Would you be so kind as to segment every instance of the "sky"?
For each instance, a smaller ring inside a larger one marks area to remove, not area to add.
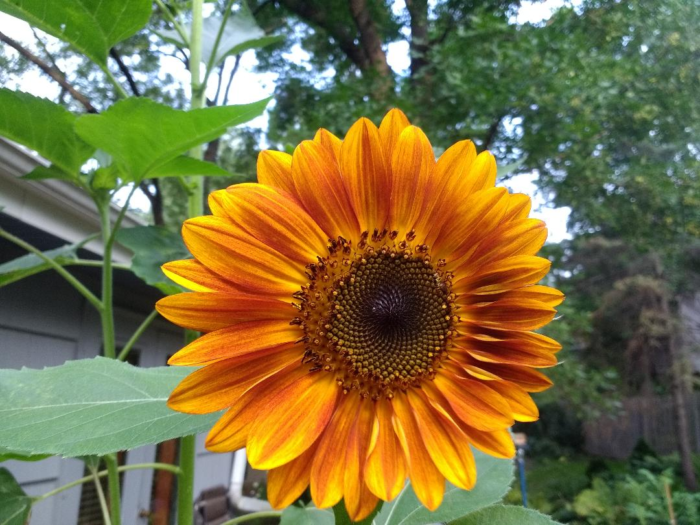
[[[528,173],[513,177],[504,184],[510,191],[524,193],[531,196],[533,201],[533,211],[531,216],[545,220],[549,230],[549,242],[558,242],[571,237],[567,229],[567,222],[570,212],[569,208],[555,208],[551,206],[548,198],[536,187],[537,173]],[[239,68],[234,79],[228,103],[233,104],[249,103],[273,95],[277,78],[277,74],[255,72],[256,60],[254,51],[249,51],[243,54]],[[60,90],[57,84],[37,69],[36,67],[6,87],[28,92],[35,95],[53,98],[57,96]],[[566,0],[545,0],[540,2],[523,1],[521,7],[513,18],[514,23],[541,23],[550,17],[552,12],[564,4]],[[407,40],[388,44],[386,51],[389,65],[398,75],[407,74],[410,62]],[[19,42],[33,42],[34,38],[28,24],[0,12],[0,31]],[[163,69],[187,86],[189,82],[189,74],[177,58],[163,57]],[[286,56],[290,61],[303,65],[308,60],[308,56],[303,49],[296,47]],[[147,210],[149,204],[145,195],[136,193],[131,205]],[[266,114],[246,124],[252,127],[267,129],[268,116]],[[405,0],[396,0],[392,9],[399,12],[405,9]],[[224,73],[226,79],[234,61],[230,60]],[[212,97],[216,88],[213,81],[207,93]],[[125,194],[117,195],[117,201],[124,198]]]

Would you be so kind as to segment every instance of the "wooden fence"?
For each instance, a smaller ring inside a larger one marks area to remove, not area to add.
[[[614,417],[605,417],[584,424],[585,448],[588,453],[608,458],[625,459],[629,457],[638,441],[643,438],[658,454],[668,454],[677,451],[677,442],[674,421],[672,399],[668,397],[634,397],[623,400],[623,411]],[[688,418],[691,434],[691,444],[694,452],[700,452],[700,391],[688,396]]]

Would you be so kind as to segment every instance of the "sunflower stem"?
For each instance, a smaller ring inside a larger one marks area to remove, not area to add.
[[[181,473],[179,467],[170,464],[162,463],[141,463],[131,465],[119,466],[117,469],[118,472],[122,472],[141,469],[155,469],[168,471],[178,475]],[[32,498],[33,503],[36,503],[60,493],[66,490],[93,480],[95,475],[91,475],[80,478],[50,491],[39,496]],[[108,470],[104,470],[96,473],[96,476],[100,478],[108,476]]]
[[[178,525],[189,525],[193,524],[195,454],[196,450],[195,436],[185,436],[180,439],[179,465],[181,472],[178,481],[177,507]],[[191,78],[191,110],[203,108],[205,89],[200,80],[202,48],[203,16],[203,0],[192,0],[192,20],[190,40],[190,58],[189,63]],[[188,195],[188,217],[194,217],[203,215],[204,208],[203,204],[204,192],[203,177],[195,176],[188,181],[192,191]],[[202,146],[198,145],[190,151],[190,156],[200,161],[203,157],[203,151]],[[196,338],[198,333],[187,330],[185,336],[186,340],[192,340]]]
[[[120,482],[117,459],[115,454],[109,454],[103,457],[107,466],[108,478],[109,497],[111,521],[113,525],[119,525],[121,522],[121,517],[120,513],[121,509],[120,486]],[[95,470],[95,479],[98,480]]]
[[[134,345],[145,331],[155,319],[158,315],[157,309],[150,313],[132,335],[128,342],[124,346],[118,356],[117,359],[123,362],[127,357],[130,351]]]
[[[259,512],[248,514],[234,518],[221,524],[222,525],[234,525],[245,522],[259,519],[268,518],[280,517],[282,515],[282,511],[263,511]]]
[[[111,516],[109,506],[106,500],[102,485],[98,476],[97,470],[95,468],[92,472],[92,476],[98,496],[101,510],[102,512],[104,525],[111,525],[113,521],[113,517]]]

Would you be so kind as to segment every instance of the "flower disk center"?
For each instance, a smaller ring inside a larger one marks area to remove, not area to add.
[[[453,315],[453,298],[450,294],[450,275],[435,268],[431,262],[425,245],[410,248],[407,241],[396,244],[360,244],[361,250],[351,249],[347,242],[313,266],[312,283],[298,298],[303,299],[300,308],[305,319],[298,318],[306,334],[305,341],[307,345],[305,361],[313,364],[312,369],[336,373],[336,381],[345,391],[358,390],[361,395],[377,399],[382,396],[391,398],[397,389],[405,389],[433,376],[436,365],[444,356],[452,335]]]

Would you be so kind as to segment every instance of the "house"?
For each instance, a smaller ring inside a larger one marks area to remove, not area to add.
[[[101,352],[101,332],[99,318],[93,307],[55,272],[47,271],[0,288],[0,368],[40,368],[59,365],[68,360],[94,357]],[[90,198],[73,185],[59,180],[25,181],[18,178],[45,162],[13,143],[0,139],[0,227],[44,250],[80,241],[99,230],[99,218]],[[172,504],[175,489],[173,475],[163,471],[136,470],[125,472],[122,479],[122,515],[124,525],[168,524],[175,510]],[[223,455],[210,453],[203,448],[204,436],[198,436],[195,478],[195,495],[218,486],[226,487],[228,499],[242,510],[260,510],[268,507],[266,502],[242,496],[247,466],[244,452]],[[36,525],[101,523],[100,510],[93,484],[83,484],[42,501],[34,507],[30,523]],[[146,285],[128,271],[115,271],[115,315],[117,345],[123,345],[151,310],[160,296],[156,289]],[[8,468],[30,496],[40,495],[85,475],[85,465],[81,460],[52,457],[38,462],[7,461],[1,465]],[[165,320],[157,319],[144,334],[129,357],[130,362],[142,367],[163,366],[169,357],[183,345],[183,331]],[[173,463],[177,457],[177,441],[147,446],[120,454],[120,461],[126,464],[160,461]],[[70,271],[80,278],[94,293],[99,294],[100,277],[98,268],[71,267]],[[0,238],[0,264],[24,255],[23,250]],[[93,241],[80,253],[83,258],[98,258],[102,255],[100,241]],[[116,263],[129,263],[132,254],[125,248],[116,245],[113,258]],[[127,214],[124,228],[144,224],[139,218]],[[115,218],[119,209],[115,206],[112,211]]]

